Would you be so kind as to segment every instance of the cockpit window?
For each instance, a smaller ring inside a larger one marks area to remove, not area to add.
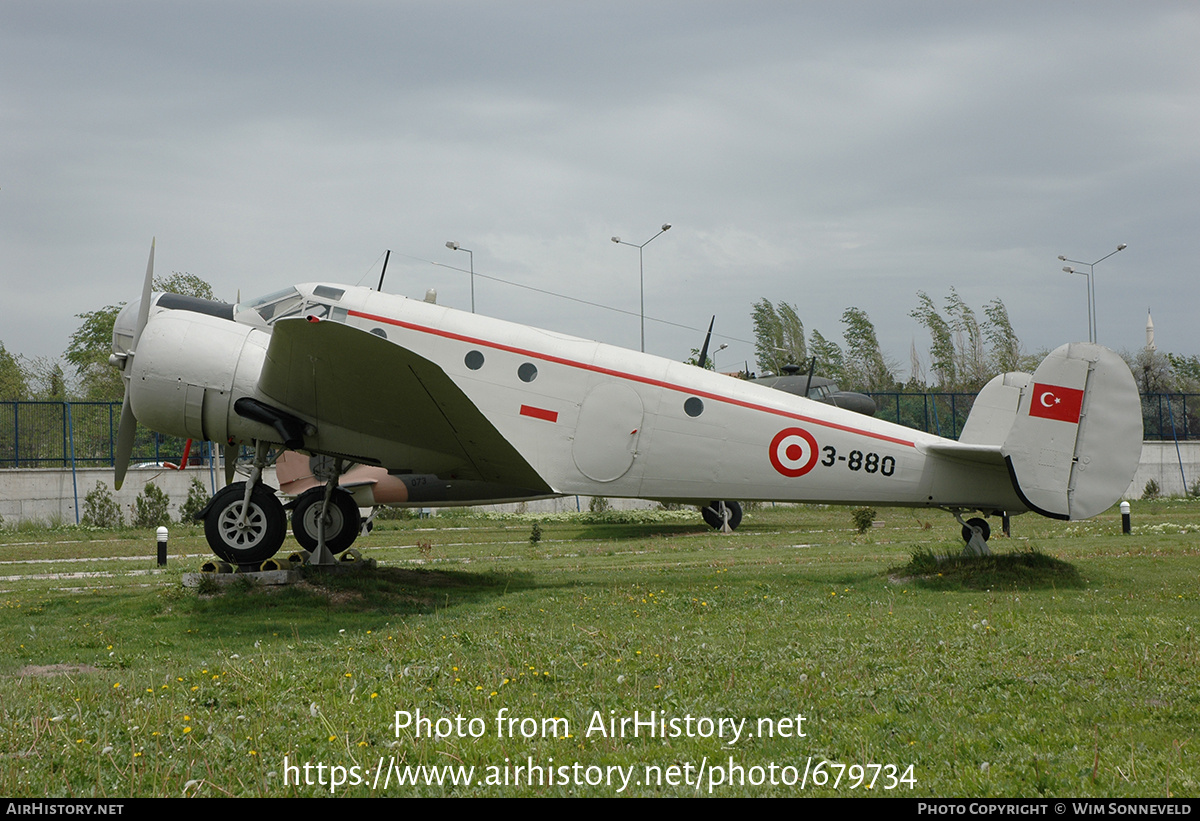
[[[253,309],[261,316],[263,320],[269,323],[283,317],[298,314],[303,306],[303,298],[295,288],[290,288],[272,293],[246,303],[246,307]]]
[[[296,288],[287,288],[238,305],[235,314],[245,311],[253,311],[265,325],[270,325],[279,319],[296,316],[345,321],[347,314],[346,309],[330,304],[342,298],[345,293],[344,289],[328,286],[320,285],[313,288],[313,295],[319,299],[305,298]],[[258,324],[257,319],[249,324]],[[238,320],[245,322],[245,317]]]

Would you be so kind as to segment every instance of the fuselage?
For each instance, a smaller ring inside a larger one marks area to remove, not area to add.
[[[279,318],[308,317],[312,321],[340,323],[404,348],[439,368],[554,493],[698,502],[732,499],[946,507],[1025,511],[1005,470],[925,452],[939,437],[660,357],[358,287],[307,283],[268,301],[236,306],[237,341],[225,345],[198,369],[207,374],[223,370],[232,376],[220,383],[221,401],[231,406],[239,395],[256,396],[253,380]],[[454,474],[453,458],[383,436],[341,429],[336,419],[300,415],[312,430],[304,449],[356,458],[401,473]],[[157,324],[180,323],[197,326],[185,331],[164,331],[165,336],[199,337],[220,318],[181,311],[160,311],[151,317],[146,333]],[[207,425],[204,434],[237,440],[272,437],[268,426],[237,419],[229,412],[228,423]],[[371,372],[381,385],[403,386],[410,377],[403,373]],[[164,434],[195,435],[193,431],[160,429]],[[148,412],[163,427],[168,415]],[[183,355],[172,371],[188,366]],[[390,410],[402,418],[403,406]]]

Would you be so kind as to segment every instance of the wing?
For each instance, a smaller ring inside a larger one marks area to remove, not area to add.
[[[403,347],[365,331],[331,321],[313,322],[298,318],[275,322],[257,389],[265,399],[313,422],[321,450],[357,454],[353,443],[375,443],[379,449],[411,455],[414,464],[385,464],[389,468],[428,469],[431,464],[460,478],[495,482],[547,493],[552,489],[439,366]],[[350,434],[337,443],[338,430]]]

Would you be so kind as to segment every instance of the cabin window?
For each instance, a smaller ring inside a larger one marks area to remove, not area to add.
[[[522,363],[518,370],[518,375],[522,382],[530,383],[535,380],[538,374],[537,368],[533,363]]]
[[[464,362],[467,367],[472,370],[479,370],[482,366],[484,362],[484,355],[479,350],[473,350],[468,352],[464,358]]]
[[[690,417],[697,417],[704,411],[704,406],[701,399],[693,396],[684,401],[684,412]]]

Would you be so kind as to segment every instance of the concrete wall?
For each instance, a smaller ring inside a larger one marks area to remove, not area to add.
[[[74,481],[71,469],[24,468],[0,470],[0,515],[8,525],[27,519],[74,524],[76,520],[76,487],[80,519],[83,515],[86,496],[99,482],[107,487],[123,510],[126,522],[131,519],[135,500],[147,483],[152,481],[170,497],[172,519],[178,519],[178,509],[186,500],[192,479],[199,479],[211,493],[213,487],[208,467],[179,470],[157,468],[133,468],[129,470],[121,491],[113,492],[113,470],[109,468],[89,468],[76,470]],[[223,486],[223,469],[215,474],[216,488]],[[267,482],[275,484],[274,468],[267,470]]]
[[[0,515],[8,526],[25,519],[36,519],[46,522],[58,520],[71,525],[76,521],[76,495],[70,470],[56,469],[0,469]],[[1124,498],[1140,499],[1147,481],[1154,479],[1163,495],[1183,495],[1186,489],[1180,470],[1180,456],[1188,486],[1200,479],[1200,442],[1179,442],[1178,455],[1175,442],[1144,442],[1140,465]],[[197,477],[211,493],[213,488],[208,467],[180,471],[161,469],[130,469],[122,490],[114,495],[129,521],[136,497],[147,482],[153,481],[170,496],[172,517],[178,519],[178,507],[184,502],[192,479]],[[112,490],[113,473],[111,468],[89,468],[76,471],[76,482],[81,516],[86,495],[100,482]],[[589,497],[570,496],[556,499],[527,502],[528,511],[553,512],[588,509]],[[653,503],[614,499],[609,502],[616,508],[652,507]],[[276,485],[274,471],[271,467],[265,477],[269,484]],[[492,509],[508,511],[517,509],[519,505],[502,505]],[[223,484],[222,472],[218,471],[215,477],[217,489]]]

